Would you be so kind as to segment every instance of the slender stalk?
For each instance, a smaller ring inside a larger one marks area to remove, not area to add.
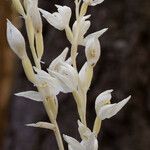
[[[52,113],[50,106],[52,105],[49,105],[49,101],[51,101],[51,99],[45,99],[43,103],[48,116],[52,124],[54,124],[55,128],[54,132],[57,142],[59,149],[60,150],[64,150],[63,142],[62,139],[58,125],[56,119],[56,117],[53,112]]]
[[[93,132],[97,133],[96,134],[96,137],[100,131],[101,127],[102,120],[100,118],[96,117],[93,128]]]
[[[58,125],[56,121],[53,122],[53,123],[55,127],[54,133],[58,144],[59,150],[64,150],[63,142],[62,139]]]
[[[36,67],[40,69],[41,68],[40,61],[38,59],[35,48],[34,43],[34,31],[31,20],[29,16],[26,16],[25,19],[26,28],[29,41],[30,48],[31,50],[35,65],[36,65]]]

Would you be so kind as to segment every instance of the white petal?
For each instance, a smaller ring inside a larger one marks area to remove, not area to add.
[[[68,144],[71,148],[73,150],[86,150],[77,140],[69,136],[65,135],[63,135],[64,139]]]
[[[125,99],[119,102],[120,103],[110,104],[106,105],[100,108],[97,115],[98,115],[98,118],[99,116],[101,120],[103,120],[107,118],[110,118],[117,114],[122,108],[129,100],[131,97],[130,95],[129,97],[128,97]]]
[[[88,41],[90,38],[98,38],[104,34],[108,29],[109,28],[105,28],[99,31],[93,32],[95,33],[89,34],[89,35],[85,37],[83,45],[85,45]]]
[[[87,150],[98,150],[98,142],[94,134],[92,134],[94,133],[90,134],[87,140],[83,140],[81,143],[85,148]]]
[[[70,8],[66,6],[62,6],[56,5],[57,9],[58,7],[58,12],[55,12],[52,14],[42,9],[40,9],[40,11],[45,19],[53,26],[59,30],[64,30],[66,26],[68,26],[70,20],[71,14],[71,10]]]
[[[43,87],[44,89],[47,88],[51,91],[50,93],[55,95],[59,94],[60,91],[62,91],[62,88],[59,83],[57,79],[51,76],[46,72],[35,67],[34,68],[34,69],[37,73],[36,77],[37,81],[35,84],[35,85],[39,87]],[[44,94],[43,96],[46,94],[47,96],[48,92],[47,95],[44,91],[44,93],[42,92]],[[44,87],[47,86],[49,87]]]
[[[111,90],[107,90],[98,95],[95,102],[95,108],[96,112],[103,106],[109,103],[110,103],[111,97],[112,99],[111,92],[113,92],[112,88]]]
[[[53,130],[55,129],[55,126],[53,124],[46,122],[38,122],[36,123],[26,124],[26,126],[35,127],[39,128],[43,128]]]
[[[79,77],[82,87],[87,91],[89,89],[93,75],[93,67],[91,67],[91,66],[86,63],[88,62],[86,62],[81,69],[79,73]]]
[[[93,3],[92,1],[91,6],[95,6],[102,3],[104,0],[93,0]]]
[[[14,94],[17,96],[28,98],[35,101],[42,102],[43,101],[43,97],[42,96],[39,92],[33,91],[25,91],[27,92],[22,92]]]
[[[49,70],[48,70],[50,74],[58,79],[59,83],[62,88],[62,92],[67,93],[71,92],[75,90],[75,88],[72,82],[73,81],[71,81],[66,77],[62,75],[59,73]]]
[[[7,38],[9,45],[14,52],[15,52],[17,56],[21,59],[27,55],[26,53],[25,42],[24,38],[19,30],[8,20],[7,21]]]
[[[59,68],[55,71],[48,69],[48,70],[50,74],[51,75],[56,78],[57,78],[60,83],[61,87],[62,85],[63,91],[61,91],[65,93],[72,92],[74,90],[76,90],[78,85],[78,74],[77,72],[72,66],[65,62],[61,62],[57,65],[59,66],[56,68]]]
[[[62,19],[61,21],[61,16],[57,13],[52,13],[54,14],[49,13],[49,12],[42,9],[39,9],[42,14],[42,15],[47,21],[47,22],[59,30],[63,30],[63,26],[61,25]]]
[[[48,16],[51,15],[53,15],[47,11],[43,9],[39,8],[39,10],[42,14],[43,17],[47,20],[49,20]]]
[[[86,18],[87,19],[91,16],[89,15],[82,17],[79,24],[80,28],[79,34],[78,38],[79,37],[78,43],[81,45],[82,45],[84,36],[85,34],[88,30],[91,24],[91,23],[88,19],[86,22]],[[73,32],[73,35],[75,35],[78,29],[77,26],[77,21],[75,21],[75,23],[73,25],[73,30],[72,28]]]
[[[67,56],[69,50],[68,47],[66,47],[61,54],[52,61],[49,67],[49,69],[53,70],[57,70],[59,68],[57,68],[59,63],[62,62],[64,62]]]
[[[63,25],[64,23],[64,29],[66,25],[67,26],[69,23],[71,16],[72,13],[70,8],[66,6],[54,5],[57,7],[58,11],[62,17]]]

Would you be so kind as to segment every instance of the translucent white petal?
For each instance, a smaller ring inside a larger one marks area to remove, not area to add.
[[[67,93],[71,92],[75,90],[75,88],[71,80],[59,73],[49,70],[48,70],[50,74],[58,79],[59,83],[62,88],[62,92]]]
[[[14,52],[15,52],[17,56],[21,59],[27,55],[26,53],[25,42],[24,38],[19,30],[8,20],[7,21],[7,38],[9,45]]]
[[[93,67],[91,67],[91,66],[87,64],[87,61],[82,67],[79,73],[79,77],[82,87],[87,91],[89,89],[93,75]]]
[[[100,108],[97,115],[98,115],[98,118],[99,116],[101,120],[102,120],[113,117],[115,115],[121,110],[124,105],[128,102],[131,97],[130,95],[129,97],[128,97],[125,99],[119,102],[120,103],[110,104],[106,105]]]
[[[63,135],[64,139],[68,144],[70,146],[71,150],[86,150],[77,140],[69,136],[65,135]]]
[[[83,140],[81,143],[85,148],[87,150],[98,150],[98,142],[94,134],[92,133],[91,133],[88,138],[87,140]]]
[[[36,123],[26,124],[26,126],[35,127],[39,128],[43,128],[53,130],[55,129],[55,126],[53,124],[46,122],[38,122]]]
[[[86,22],[86,18],[87,19],[91,16],[89,15],[82,17],[80,23],[79,24],[80,28],[79,35],[78,43],[81,45],[82,45],[84,36],[85,34],[88,30],[91,24],[91,23],[88,19]],[[73,30],[72,28],[73,32],[73,35],[75,35],[78,29],[77,28],[77,21],[75,21],[75,23],[73,25]]]
[[[36,83],[35,82],[36,86],[40,87],[44,86],[43,88],[47,88],[45,86],[49,86],[47,87],[51,92],[50,91],[51,95],[53,91],[54,96],[55,95],[59,94],[60,91],[62,91],[62,88],[59,83],[57,79],[51,76],[50,77],[50,73],[49,75],[48,73],[44,71],[34,67],[34,69],[37,73],[36,78],[37,78],[37,82]]]
[[[69,24],[69,23],[71,16],[72,13],[70,8],[67,6],[54,5],[57,7],[58,11],[61,15],[63,19],[61,20],[64,20],[64,24]]]
[[[58,66],[60,62],[64,62],[67,56],[69,50],[68,47],[66,47],[61,54],[52,61],[48,69],[55,70],[59,69],[58,68]]]
[[[42,9],[40,9],[40,11],[45,19],[53,26],[59,30],[64,30],[66,26],[68,26],[70,20],[71,14],[71,9],[69,7],[65,6],[56,5],[56,6],[58,10],[58,12],[55,12],[52,14]]]
[[[83,1],[91,6],[95,6],[102,3],[104,0],[83,0]]]
[[[17,96],[28,98],[35,101],[42,102],[43,101],[43,97],[42,96],[39,92],[33,91],[25,91],[27,92],[22,92],[14,94]]]
[[[105,28],[99,31],[95,31],[97,32],[92,33],[85,37],[83,45],[85,45],[87,43],[90,38],[97,38],[97,39],[105,33],[108,29],[109,28]]]
[[[111,90],[107,90],[98,95],[95,102],[95,109],[97,113],[101,107],[109,103],[110,103],[111,97],[112,99],[111,92],[113,92],[112,88]]]
[[[60,22],[62,22],[60,14],[56,13],[54,13],[52,14],[47,11],[43,10],[44,9],[39,9],[42,14],[42,15],[47,21],[47,22],[59,30],[62,30],[63,28]]]
[[[92,1],[91,6],[95,6],[102,3],[104,0],[93,0],[93,3]]]

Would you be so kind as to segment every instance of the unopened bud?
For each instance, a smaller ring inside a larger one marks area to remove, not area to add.
[[[42,21],[39,10],[37,6],[36,4],[35,6],[35,3],[30,1],[30,3],[27,10],[28,15],[30,16],[33,24],[33,26],[35,30],[35,32],[38,32],[36,33],[41,32],[42,32]]]
[[[97,38],[90,38],[86,44],[85,46],[85,50],[87,61],[87,63],[91,65],[91,66],[95,66],[95,65],[99,59],[100,57],[101,50],[100,49],[100,44]]]
[[[20,1],[21,0],[12,0],[12,4],[16,11],[23,16],[25,16],[25,12],[23,7]]]
[[[27,54],[26,53],[25,42],[24,38],[19,30],[8,20],[7,21],[7,39],[9,44],[11,48],[21,60],[22,59],[25,57],[26,57]]]

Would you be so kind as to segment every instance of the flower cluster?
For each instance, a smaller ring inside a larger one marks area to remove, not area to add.
[[[75,9],[76,19],[70,28],[70,20],[72,16],[72,10],[67,6],[55,5],[57,9],[57,12],[51,13],[38,7],[38,0],[23,0],[23,2],[19,0],[12,0],[12,3],[17,12],[23,17],[25,21],[25,25],[32,55],[34,60],[34,64],[31,64],[30,60],[26,51],[26,46],[24,38],[20,31],[7,19],[7,39],[9,44],[11,48],[21,60],[26,75],[29,81],[33,83],[33,85],[37,87],[37,91],[27,91],[15,94],[17,96],[21,96],[35,101],[42,102],[44,106],[48,116],[50,120],[50,123],[41,121],[36,123],[27,124],[27,126],[38,127],[53,130],[60,150],[64,150],[62,139],[57,122],[58,108],[58,103],[57,96],[60,92],[67,93],[72,93],[76,103],[79,115],[78,126],[78,130],[81,138],[81,142],[79,142],[70,136],[64,135],[64,139],[68,144],[68,150],[98,150],[98,144],[97,137],[101,127],[101,122],[105,119],[111,118],[119,112],[122,108],[129,100],[130,96],[123,100],[118,103],[111,104],[111,92],[114,90],[108,90],[102,93],[96,98],[95,105],[96,116],[93,128],[91,131],[87,126],[86,117],[87,93],[91,84],[93,76],[93,70],[99,59],[101,54],[101,48],[99,39],[107,30],[107,28],[97,31],[86,36],[85,35],[90,27],[91,23],[89,19],[91,15],[86,15],[88,7],[97,5],[103,2],[103,0],[75,0]],[[42,70],[41,65],[41,61],[44,51],[42,28],[43,27],[42,22],[41,16],[43,16],[50,25],[61,31],[64,30],[69,41],[71,46],[64,49],[61,54],[52,61],[46,71]],[[77,69],[77,65],[76,58],[78,55],[78,45],[84,46],[85,50],[86,61],[80,70]],[[69,51],[71,52],[71,56],[67,58]]]

